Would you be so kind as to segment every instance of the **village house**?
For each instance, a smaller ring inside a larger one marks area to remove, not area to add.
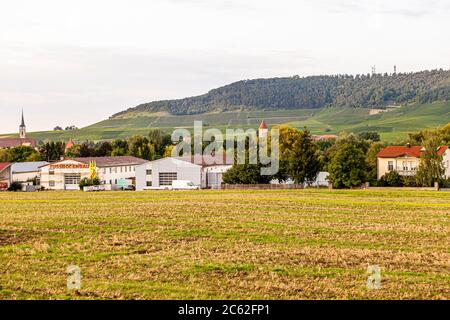
[[[378,175],[378,180],[387,173],[393,171],[397,172],[403,176],[415,176],[420,163],[420,157],[424,149],[422,146],[411,146],[408,145],[404,146],[389,146],[380,151],[377,155]],[[441,146],[437,152],[438,154],[443,156],[443,165],[445,169],[445,177],[450,177],[450,149],[446,146]]]

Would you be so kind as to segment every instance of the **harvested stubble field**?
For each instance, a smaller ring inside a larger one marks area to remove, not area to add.
[[[0,193],[0,299],[393,299],[450,299],[450,193],[391,191],[281,190],[277,191],[179,191],[87,193],[78,192]],[[79,265],[82,275],[82,286],[80,292],[70,292],[66,287],[66,267],[72,264]],[[382,280],[380,289],[367,289],[367,265],[380,265]]]

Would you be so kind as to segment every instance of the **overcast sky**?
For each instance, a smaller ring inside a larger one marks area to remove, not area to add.
[[[75,125],[81,127],[104,119],[114,113],[139,104],[159,99],[180,98],[204,93],[213,88],[244,79],[281,76],[347,73],[369,73],[375,64],[378,72],[392,72],[394,63],[400,72],[437,68],[450,69],[450,1],[328,0],[79,0],[75,1],[41,0],[16,0],[2,2],[0,13],[0,133],[18,132],[21,108],[24,108],[28,131],[48,130],[57,125]]]

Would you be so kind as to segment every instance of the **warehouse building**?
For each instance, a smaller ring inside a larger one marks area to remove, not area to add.
[[[50,163],[43,161],[38,162],[30,162],[14,163],[11,167],[12,181],[15,182],[25,183],[33,180],[37,180],[37,184],[39,184],[40,172],[40,168]]]
[[[147,162],[148,161],[130,156],[122,156],[118,157],[97,157],[75,158],[67,159],[45,165],[40,168],[40,178],[41,186],[48,190],[78,190],[81,179],[90,177],[90,164],[94,163],[97,169],[97,176],[102,184],[111,185],[113,189],[117,189],[120,184],[125,181],[129,184],[135,184],[135,170],[137,166]]]
[[[185,180],[190,182],[203,188],[208,188],[219,189],[222,182],[222,177],[225,172],[233,166],[225,164],[213,164],[213,160],[203,156],[201,164],[194,163],[194,159],[190,157],[172,158],[170,157],[148,162],[136,167],[136,190],[153,189],[168,187],[172,185],[172,181],[177,180]]]
[[[136,190],[139,191],[154,188],[162,188],[171,186],[173,180],[186,180],[191,182],[196,185],[201,185],[201,173],[202,167],[193,163],[174,158],[163,158],[158,160],[147,162],[136,167]]]

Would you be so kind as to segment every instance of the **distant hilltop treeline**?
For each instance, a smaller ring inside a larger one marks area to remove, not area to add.
[[[291,77],[247,80],[237,82],[212,90],[205,94],[198,96],[174,100],[157,101],[146,103],[116,114],[112,118],[140,112],[167,112],[174,115],[184,115],[220,111],[245,110],[308,109],[320,108],[330,106],[343,107],[382,108],[391,105],[402,105],[412,103],[425,103],[450,100],[450,70],[436,70],[407,73],[352,75],[336,75],[303,77],[295,76]]]

